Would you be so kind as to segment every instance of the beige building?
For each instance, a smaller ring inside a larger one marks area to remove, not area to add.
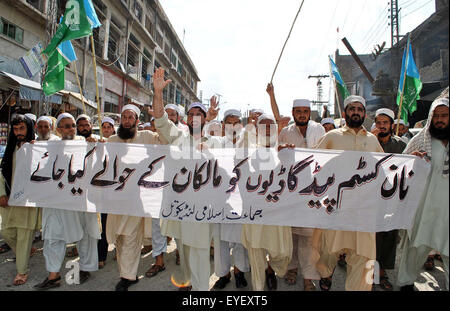
[[[197,84],[200,80],[194,65],[158,0],[92,0],[102,26],[94,30],[94,41],[101,108],[103,112],[119,112],[123,104],[132,103],[143,106],[152,104],[152,76],[156,67],[164,67],[167,77],[173,81],[164,92],[164,102],[186,106],[195,101],[200,101],[197,97]],[[92,115],[96,113],[96,93],[90,39],[72,40],[78,60],[66,68],[66,77],[65,90],[52,98],[38,101],[24,100],[21,90],[26,87],[11,78],[2,71],[29,80],[18,59],[40,42],[45,46],[49,41],[51,33],[55,31],[56,20],[63,14],[66,1],[34,0],[0,0],[0,76],[2,105],[10,94],[11,88],[5,86],[7,80],[11,86],[15,83],[16,99],[18,105],[14,106],[14,110],[39,114],[51,112],[55,114],[59,111],[69,111],[75,115],[81,113],[83,107],[75,73],[75,65],[77,70],[83,92],[88,113]],[[40,73],[33,78],[34,100],[38,97],[37,83],[41,81]],[[149,117],[144,113],[144,119]]]

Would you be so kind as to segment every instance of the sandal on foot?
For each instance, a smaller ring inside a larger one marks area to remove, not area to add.
[[[30,257],[31,257],[37,252],[37,248],[33,247],[32,247],[30,251]]]
[[[145,273],[146,276],[150,278],[155,276],[160,272],[164,271],[165,270],[165,266],[163,265],[164,266],[153,264],[149,270]]]
[[[430,271],[432,271],[435,267],[434,259],[434,255],[430,256],[428,256],[428,257],[425,263],[424,262],[424,266],[425,270]]]
[[[308,279],[304,279],[304,291],[316,291],[316,288],[313,282],[311,281],[313,280]]]
[[[144,255],[152,251],[152,245],[146,245],[148,246],[144,246],[141,250],[141,255]]]
[[[288,285],[292,285],[296,284],[297,280],[297,269],[290,269],[292,270],[288,270],[285,276],[285,281]]]
[[[27,274],[17,274],[13,282],[14,287],[15,286],[19,286],[25,284],[27,282],[28,276]]]
[[[71,250],[67,251],[66,257],[71,258],[79,256],[78,251],[76,247],[73,247]]]
[[[43,282],[34,286],[33,288],[37,290],[47,290],[52,288],[59,287],[61,282],[61,277],[59,277],[55,279],[50,280],[49,281],[48,276]]]
[[[393,286],[392,285],[389,281],[388,277],[385,274],[384,276],[380,276],[380,282],[379,286],[384,290],[392,291],[393,290]]]

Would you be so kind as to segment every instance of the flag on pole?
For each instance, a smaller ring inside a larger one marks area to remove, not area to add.
[[[53,94],[59,91],[64,89],[65,83],[65,67],[69,64],[77,59],[74,49],[70,41],[64,41],[57,47],[56,51],[52,54],[48,60],[47,66],[47,70],[44,78],[43,89],[45,95],[48,96]]]
[[[408,122],[408,114],[414,113],[417,109],[417,102],[420,98],[419,94],[422,89],[422,84],[419,73],[418,69],[415,63],[410,42],[410,38],[408,38],[407,46],[404,51],[402,62],[402,70],[400,76],[397,99],[397,104],[400,108],[401,105],[401,114],[400,118],[406,122]]]
[[[101,26],[102,25],[100,21],[99,20],[93,5],[92,0],[84,0],[84,4],[86,12],[86,14],[90,24],[91,24],[91,28],[97,28]]]
[[[54,36],[47,47],[43,52],[50,57],[54,53],[56,49],[62,42],[74,39],[77,39],[92,35],[92,25],[89,18],[88,18],[85,4],[85,0],[73,0],[66,3],[68,4],[63,19],[58,28]]]
[[[331,71],[335,79],[337,89],[338,89],[343,99],[346,99],[350,94],[342,78],[336,65],[330,56],[329,56]]]

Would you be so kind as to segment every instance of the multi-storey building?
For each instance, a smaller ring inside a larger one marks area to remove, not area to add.
[[[158,0],[93,0],[94,7],[102,24],[100,28],[94,29],[94,42],[101,109],[104,112],[119,112],[123,104],[132,103],[142,106],[151,105],[153,95],[151,79],[156,68],[163,67],[166,71],[166,76],[173,81],[164,92],[164,102],[177,104],[185,107],[194,101],[200,101],[197,97],[197,84],[200,80],[194,65]],[[96,87],[93,68],[93,57],[90,38],[72,40],[78,60],[66,68],[66,77],[65,90],[50,98],[42,98],[39,86],[41,82],[41,74],[37,75],[29,80],[18,59],[39,42],[45,46],[56,29],[56,21],[63,13],[67,0],[0,0],[0,82],[2,105],[13,89],[16,93],[7,100],[9,104],[13,96],[18,104],[13,106],[13,110],[41,114],[46,110],[54,114],[62,110],[79,114],[83,107],[75,73],[77,72],[89,114],[94,115],[96,111]],[[8,109],[6,104],[1,111]],[[35,95],[26,94],[28,90]]]

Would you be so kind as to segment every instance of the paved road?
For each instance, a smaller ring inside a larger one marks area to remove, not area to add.
[[[18,287],[11,285],[16,273],[14,260],[13,262],[14,254],[12,251],[4,254],[0,254],[0,291],[30,291],[34,285],[44,280],[47,275],[45,268],[45,261],[42,252],[43,242],[41,241],[33,245],[38,248],[38,252],[30,259],[30,273],[28,283]],[[142,256],[138,271],[140,282],[129,289],[131,291],[176,291],[177,289],[171,282],[171,276],[178,271],[178,266],[175,265],[175,244],[173,240],[168,247],[168,252],[165,256],[166,267],[165,271],[150,279],[144,276],[146,271],[154,261],[150,253]],[[119,276],[112,246],[111,245],[106,265],[103,269],[92,273],[91,279],[82,285],[69,285],[63,280],[61,287],[53,290],[64,291],[109,291],[114,290],[115,285],[119,280]],[[436,261],[436,269],[430,273],[423,270],[419,278],[415,284],[416,288],[421,291],[437,291],[446,290],[443,266],[441,262]],[[337,266],[333,280],[332,291],[340,291],[344,290],[345,275],[346,275],[345,269]],[[278,290],[283,291],[303,291],[303,281],[299,275],[297,284],[290,286],[285,283],[283,279],[278,279]],[[70,269],[65,268],[66,263],[76,259],[66,258],[62,269],[63,277]],[[229,283],[225,289],[229,291],[237,291],[232,277],[232,282]],[[387,272],[391,282],[395,281],[397,270]],[[245,289],[238,289],[245,291],[251,290],[250,273],[246,273],[246,278],[250,285]],[[210,278],[210,290],[218,277],[213,273]],[[213,262],[211,259],[211,271],[214,272]],[[378,287],[374,286],[374,291],[383,290]],[[397,263],[400,255],[397,251]],[[394,285],[394,290],[398,290],[398,287]],[[319,291],[318,283],[316,281],[316,285]]]

